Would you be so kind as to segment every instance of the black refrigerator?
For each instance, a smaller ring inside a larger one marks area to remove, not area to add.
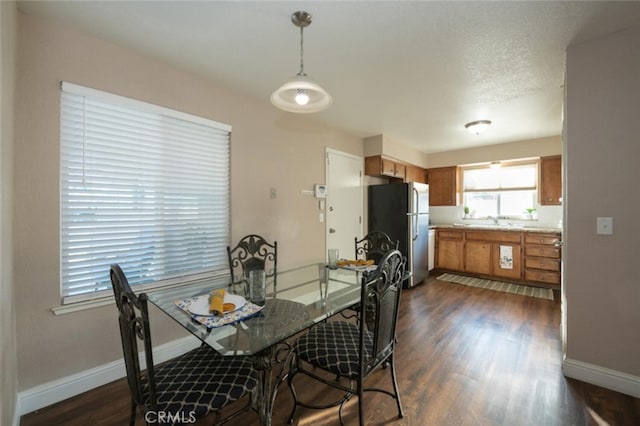
[[[407,259],[407,269],[413,273],[405,286],[412,287],[424,281],[428,274],[429,195],[429,188],[427,184],[411,183],[397,183],[368,186],[368,231],[383,231],[394,241],[399,241],[399,249]]]

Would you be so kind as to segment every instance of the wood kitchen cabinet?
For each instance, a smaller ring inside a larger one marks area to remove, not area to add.
[[[405,172],[405,182],[413,182],[426,183],[426,174],[425,169],[417,166],[411,165],[406,165]]]
[[[429,185],[429,206],[457,206],[459,201],[459,169],[456,165],[451,167],[432,168],[426,170],[427,182]]]
[[[541,157],[540,162],[540,176],[539,201],[541,205],[561,205],[562,189],[562,174],[561,167],[562,163],[561,156],[557,156]]]
[[[466,241],[464,252],[466,261],[464,270],[467,272],[484,275],[491,275],[492,269],[492,244],[484,241],[474,241]]]
[[[499,278],[504,278],[512,280],[520,280],[522,277],[522,251],[520,243],[509,243],[494,243],[492,249],[493,255],[492,276]],[[501,262],[501,254],[502,248],[509,248],[511,255],[511,261],[507,263],[511,266],[507,266]]]
[[[560,246],[561,236],[558,234],[532,234],[525,234],[524,258],[524,279],[528,281],[539,282],[559,285],[561,281],[561,250]]]
[[[393,160],[379,155],[377,156],[365,157],[365,174],[371,176],[389,177],[394,178],[405,179],[405,164]]]
[[[560,244],[561,234],[520,231],[485,230],[471,229],[458,229],[445,228],[436,230],[436,268],[482,276],[489,278],[514,282],[531,282],[541,284],[560,284],[560,267],[561,257]],[[508,260],[501,262],[502,255],[506,255]]]
[[[436,268],[458,271],[463,271],[464,247],[464,234],[462,231],[442,230],[438,230],[436,238]]]
[[[490,276],[515,280],[519,280],[522,275],[521,271],[522,265],[521,247],[522,235],[520,232],[505,231],[467,231],[465,234],[465,271],[467,272]],[[507,265],[501,263],[501,250],[506,252],[507,248],[511,254],[511,258]]]

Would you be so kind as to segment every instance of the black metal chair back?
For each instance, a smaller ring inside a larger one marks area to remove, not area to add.
[[[383,392],[395,399],[399,417],[404,417],[395,372],[394,354],[399,305],[405,271],[406,260],[398,250],[390,250],[381,257],[376,270],[363,274],[359,307],[359,316],[364,319],[355,323],[351,321],[330,321],[316,325],[295,342],[288,361],[289,369],[288,383],[294,399],[294,406],[288,422],[292,422],[298,405],[319,410],[340,405],[339,415],[342,424],[342,407],[354,395],[358,396],[359,425],[364,425],[364,407],[363,396],[365,391]],[[335,401],[319,404],[312,401],[308,402],[299,400],[294,385],[294,378],[300,372],[332,387],[342,390],[344,394]],[[364,382],[377,368],[388,363],[393,391],[381,388],[364,388]],[[319,374],[318,370],[322,370],[334,377],[330,380],[326,374]]]
[[[381,231],[375,231],[370,231],[370,232],[361,239],[359,240],[355,236],[355,253],[356,259],[374,260],[376,264],[380,262],[381,258],[389,251],[398,249],[398,241],[392,241],[388,235]]]
[[[275,277],[277,270],[277,241],[271,244],[262,237],[255,234],[251,234],[242,238],[234,248],[227,246],[228,258],[232,285],[241,284],[245,287],[243,289],[247,295],[247,283],[249,272],[253,270],[265,270],[266,277]]]
[[[216,413],[218,424],[222,424],[250,409],[250,398],[245,406],[232,411],[224,418],[220,420],[220,410],[251,392],[259,383],[258,374],[250,357],[223,357],[208,346],[204,345],[157,365],[154,364],[146,294],[135,295],[131,288],[125,275],[119,265],[112,265],[110,271],[112,285],[119,314],[119,324],[128,383],[131,395],[131,408],[130,425],[135,425],[137,407],[140,407],[143,413],[154,412],[173,416],[169,423],[182,423],[186,417],[188,423],[212,412]],[[146,363],[146,371],[142,371],[138,347],[138,340],[142,341]]]
[[[110,271],[112,285],[119,314],[119,324],[128,383],[133,401],[140,406],[148,405],[151,410],[157,409],[156,389],[152,348],[147,302],[147,296],[144,292],[139,296],[135,295],[131,288],[125,275],[119,265],[112,265]],[[138,339],[143,342],[146,365],[146,374],[143,375],[139,358]]]
[[[388,251],[381,259],[377,269],[369,273],[364,273],[361,297],[361,309],[360,318],[366,319],[360,322],[360,361],[361,367],[360,376],[364,378],[373,370],[386,360],[393,351],[396,341],[396,330],[402,283],[405,267],[405,259],[398,250]],[[369,349],[364,342],[368,332],[373,334],[373,346]]]

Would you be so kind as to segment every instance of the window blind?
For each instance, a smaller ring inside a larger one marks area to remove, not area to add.
[[[464,191],[488,191],[521,190],[535,190],[537,181],[537,163],[527,163],[529,164],[507,165],[494,169],[488,167],[480,168],[469,168],[463,169],[463,183]]]
[[[61,96],[61,150],[60,165],[61,201],[61,300],[66,303],[112,295],[108,266],[119,263],[132,286],[153,287],[220,273],[227,270],[226,247],[229,243],[230,218],[229,174],[231,126],[176,111],[63,82]]]

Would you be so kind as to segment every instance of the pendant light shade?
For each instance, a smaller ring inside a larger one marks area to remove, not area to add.
[[[311,113],[321,111],[329,107],[332,102],[331,96],[319,85],[312,80],[304,73],[303,51],[303,28],[311,24],[311,15],[303,11],[297,11],[291,16],[292,23],[300,28],[300,69],[297,75],[286,82],[271,95],[271,103],[278,108],[289,112],[298,113]]]
[[[291,112],[298,113],[311,113],[320,111],[329,107],[332,102],[331,96],[319,85],[304,75],[297,75],[285,83],[271,95],[271,101],[273,105],[280,109]]]
[[[471,122],[465,124],[465,127],[469,132],[477,135],[485,131],[493,123],[489,120],[480,120]]]

